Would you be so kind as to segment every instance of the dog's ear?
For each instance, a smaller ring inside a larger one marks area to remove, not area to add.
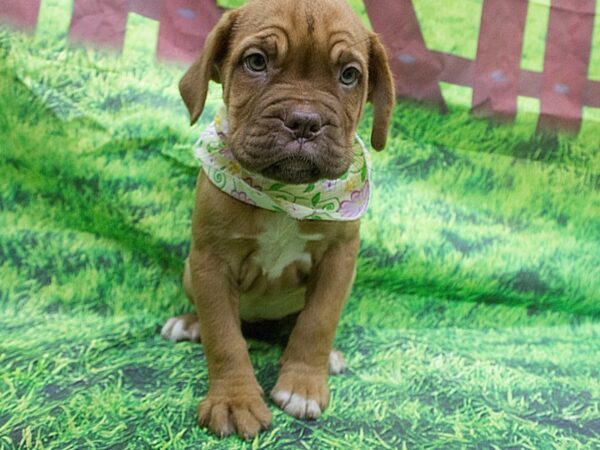
[[[385,147],[392,110],[395,102],[395,93],[393,76],[390,68],[385,50],[377,35],[373,33],[370,37],[369,76],[369,92],[368,99],[373,105],[373,122],[371,140],[371,146],[377,150],[381,150]]]
[[[180,93],[189,112],[192,126],[197,121],[203,110],[207,95],[208,89],[209,81],[221,82],[220,76],[221,64],[226,55],[229,45],[230,35],[238,14],[236,10],[232,10],[223,14],[219,21],[207,37],[201,54],[188,70],[180,81],[179,86]]]

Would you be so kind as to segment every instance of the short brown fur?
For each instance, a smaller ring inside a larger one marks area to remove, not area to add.
[[[255,0],[238,9],[225,13],[207,39],[203,53],[181,80],[180,90],[193,124],[202,113],[210,79],[222,83],[230,127],[229,144],[237,160],[246,168],[258,172],[268,169],[283,152],[291,152],[290,162],[280,165],[273,175],[283,179],[336,178],[345,172],[350,164],[355,131],[367,100],[375,105],[371,143],[377,150],[384,147],[394,98],[393,83],[384,50],[376,35],[367,30],[343,0]],[[221,436],[236,432],[247,439],[270,425],[271,418],[252,368],[245,341],[240,330],[240,298],[249,294],[267,296],[299,287],[305,290],[305,301],[280,362],[281,370],[274,391],[295,393],[325,409],[329,401],[327,366],[338,321],[353,280],[359,243],[359,222],[302,221],[298,223],[302,233],[320,235],[321,239],[307,243],[306,250],[311,256],[311,265],[289,264],[277,279],[267,279],[253,261],[258,238],[266,225],[279,214],[242,203],[217,189],[202,172],[198,178],[192,229],[192,245],[184,278],[184,287],[196,307],[209,373],[209,391],[199,408],[199,422]],[[295,141],[288,139],[281,127],[290,111],[311,111],[323,118],[324,129],[314,141],[300,145],[300,150],[309,154],[311,174],[304,170],[305,161],[297,162]],[[245,52],[255,47],[268,54],[269,68],[264,76],[249,72],[243,65]],[[340,85],[338,73],[349,62],[360,67],[361,78],[351,89]],[[310,418],[316,415],[307,409],[300,417]]]

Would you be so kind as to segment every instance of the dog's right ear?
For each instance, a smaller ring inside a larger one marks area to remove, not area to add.
[[[237,10],[232,10],[223,14],[219,21],[207,37],[201,54],[198,58],[188,70],[179,83],[179,90],[185,104],[189,112],[192,126],[197,121],[203,110],[207,95],[208,89],[209,81],[221,82],[220,75],[221,64],[227,53],[231,32],[237,18]]]

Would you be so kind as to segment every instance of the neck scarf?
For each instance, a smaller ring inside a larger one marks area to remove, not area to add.
[[[272,211],[285,212],[294,219],[303,220],[348,221],[357,220],[366,212],[370,197],[370,187],[369,183],[371,167],[370,157],[362,141],[356,136],[352,163],[348,171],[336,180],[320,180],[314,183],[300,184],[285,184],[246,170],[237,162],[227,144],[228,126],[224,107],[217,114],[214,121],[200,136],[194,148],[195,157],[199,160],[206,175],[217,188],[240,201],[255,206]]]

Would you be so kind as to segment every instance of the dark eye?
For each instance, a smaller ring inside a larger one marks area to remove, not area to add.
[[[256,72],[264,72],[267,68],[267,62],[266,58],[263,54],[259,53],[253,53],[245,58],[245,64],[247,68],[251,71]]]
[[[344,68],[340,75],[340,82],[346,86],[350,86],[356,83],[360,75],[359,71],[355,66],[351,66]]]

